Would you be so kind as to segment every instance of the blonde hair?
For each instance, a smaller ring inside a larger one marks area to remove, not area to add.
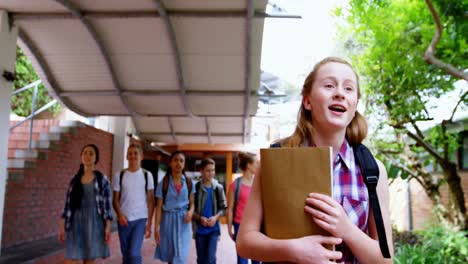
[[[133,143],[131,144],[130,144],[127,150],[127,151],[132,148],[136,149],[142,156],[143,154],[143,150],[142,146],[138,144]]]
[[[305,142],[313,140],[312,135],[314,133],[314,129],[312,125],[312,115],[311,111],[306,109],[302,102],[298,115],[298,120],[296,128],[292,135],[280,141],[280,145],[288,147],[297,147],[302,146]],[[318,72],[321,67],[328,63],[340,63],[349,66],[356,76],[357,82],[358,98],[360,98],[359,79],[358,75],[350,63],[343,59],[336,57],[327,57],[316,64],[305,80],[301,93],[302,96],[310,94]],[[368,125],[367,127],[367,122],[363,116],[357,111],[356,111],[355,115],[346,130],[346,138],[351,145],[361,143],[367,135]],[[309,142],[313,144],[315,142]]]

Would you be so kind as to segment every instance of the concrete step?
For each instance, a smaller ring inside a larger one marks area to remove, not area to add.
[[[62,127],[85,127],[86,125],[78,121],[70,120],[60,120],[59,126]]]
[[[23,168],[8,168],[8,176],[7,180],[10,181],[20,181],[24,179],[25,171],[25,169]]]
[[[9,159],[7,162],[7,167],[8,169],[13,168],[18,169],[35,168],[36,166],[36,162],[31,160],[23,159]]]
[[[32,146],[32,148],[37,149],[54,149],[58,148],[59,144],[59,142],[57,141],[41,140],[37,140],[39,141],[33,141]]]
[[[54,133],[74,133],[75,129],[72,127],[64,127],[56,126],[52,126],[51,128],[50,126],[49,132]]]
[[[60,133],[53,133],[50,132],[46,133],[41,133],[39,137],[39,140],[47,141],[58,141],[62,139],[62,134]]]
[[[35,149],[28,151],[30,150],[24,149],[15,149],[14,152],[13,157],[19,159],[39,159],[43,160],[47,159],[47,157],[48,153],[45,151],[33,150]]]

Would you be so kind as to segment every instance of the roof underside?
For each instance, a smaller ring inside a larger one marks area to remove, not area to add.
[[[181,144],[186,143],[245,143],[249,141],[251,117],[257,110],[257,92],[260,82],[260,66],[261,44],[267,0],[173,0],[169,1],[151,0],[82,0],[78,1],[56,0],[2,0],[0,8],[8,11],[14,23],[19,29],[19,45],[31,60],[35,69],[51,94],[70,109],[84,116],[108,115],[113,116],[131,116],[134,124],[141,137],[149,141]]]

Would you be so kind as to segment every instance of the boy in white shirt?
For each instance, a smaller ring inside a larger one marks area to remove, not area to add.
[[[151,234],[152,219],[154,207],[154,185],[152,173],[141,168],[141,162],[143,158],[143,151],[140,145],[132,144],[127,148],[127,159],[129,163],[129,168],[115,174],[113,180],[113,188],[114,192],[113,199],[113,206],[117,216],[119,237],[124,264],[142,264],[141,250],[142,250],[143,237],[149,238]]]

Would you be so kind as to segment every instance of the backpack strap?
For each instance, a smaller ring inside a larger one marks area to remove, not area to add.
[[[124,174],[126,170],[127,169],[122,169],[124,170],[121,170],[119,179],[120,193],[122,193],[122,182]]]
[[[145,192],[144,191],[145,195],[147,193],[148,183],[148,171],[144,169],[142,169],[144,173],[145,183],[145,190],[144,188]]]
[[[195,212],[198,212],[199,206],[199,198],[201,186],[201,181],[199,181],[196,183],[195,190],[196,190],[194,199],[195,207]]]
[[[381,252],[384,258],[390,258],[390,255],[383,220],[378,198],[377,191],[377,185],[379,177],[379,169],[377,164],[373,156],[367,147],[366,148],[363,144],[359,144],[354,147],[355,158],[359,166],[366,185],[369,193],[370,204],[373,212],[374,218],[376,225]]]
[[[169,184],[169,177],[171,176],[167,175],[165,176],[164,176],[163,180],[163,184],[162,188],[163,192],[163,205],[165,202],[168,190]]]
[[[234,198],[233,215],[233,217],[232,220],[234,224],[235,213],[236,214],[237,205],[240,193],[241,185],[241,183],[242,177],[238,177],[235,181]]]

